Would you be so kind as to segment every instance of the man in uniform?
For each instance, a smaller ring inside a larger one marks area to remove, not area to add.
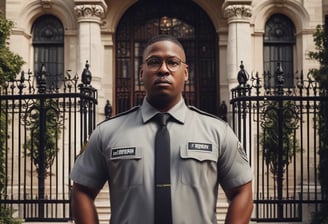
[[[98,217],[94,202],[97,195],[107,180],[110,188],[111,216],[110,224],[216,224],[216,205],[218,193],[218,185],[221,185],[229,201],[229,207],[226,216],[226,224],[245,224],[249,222],[253,206],[251,181],[254,177],[248,163],[248,159],[237,138],[228,124],[220,119],[185,104],[182,94],[184,83],[188,78],[188,67],[184,50],[180,42],[172,36],[166,35],[159,35],[150,40],[145,46],[140,73],[146,92],[146,96],[141,106],[133,108],[102,123],[95,129],[85,150],[77,159],[70,178],[74,181],[72,192],[72,210],[75,223],[80,224],[89,224],[98,223]],[[169,120],[166,126],[169,132],[169,158],[167,170],[169,178],[168,183],[162,184],[157,184],[157,164],[162,164],[161,158],[156,160],[155,139],[156,132],[159,128],[156,120],[157,114],[168,114]],[[157,199],[157,188],[165,188],[166,196],[162,199]],[[159,203],[155,200],[167,200],[171,201]],[[155,207],[163,205],[158,213]],[[164,214],[165,218],[158,220],[158,216]]]

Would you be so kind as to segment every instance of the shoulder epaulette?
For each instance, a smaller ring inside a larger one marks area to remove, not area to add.
[[[201,114],[207,116],[212,117],[216,119],[222,120],[221,118],[212,114],[199,109],[200,108],[196,108],[195,106],[188,105],[188,108]]]
[[[128,114],[134,111],[135,111],[140,108],[140,105],[136,106],[135,106],[128,110],[115,115],[111,117],[106,119],[98,124],[97,126],[109,120],[116,119],[114,118],[120,117],[124,115]]]

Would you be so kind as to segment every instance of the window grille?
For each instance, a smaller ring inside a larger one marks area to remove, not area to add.
[[[284,87],[293,87],[294,61],[295,35],[295,29],[294,25],[290,19],[286,16],[281,14],[275,14],[270,17],[265,26],[264,43],[264,61],[265,83],[265,87],[270,88],[274,88],[277,84],[277,77],[274,76],[276,70],[279,64],[282,68],[284,72]]]

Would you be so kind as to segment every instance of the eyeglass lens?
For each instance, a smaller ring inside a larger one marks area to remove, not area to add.
[[[155,57],[153,57],[146,60],[146,63],[149,69],[155,71],[159,70],[165,60],[166,66],[170,71],[177,71],[180,66],[182,62],[181,59],[174,57],[164,59]]]

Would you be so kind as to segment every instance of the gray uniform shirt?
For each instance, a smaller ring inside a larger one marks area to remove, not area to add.
[[[172,213],[174,224],[216,224],[216,205],[218,190],[218,184],[227,189],[242,185],[252,180],[253,175],[244,152],[236,136],[228,124],[219,119],[202,112],[194,108],[186,106],[183,100],[168,112],[173,117],[168,124],[168,128],[171,138],[171,177]],[[152,119],[158,112],[145,99],[142,105],[100,124],[92,134],[85,150],[77,159],[71,174],[71,179],[79,184],[99,189],[108,181],[110,189],[111,212],[111,224],[153,224],[154,216],[154,143],[157,125]]]

